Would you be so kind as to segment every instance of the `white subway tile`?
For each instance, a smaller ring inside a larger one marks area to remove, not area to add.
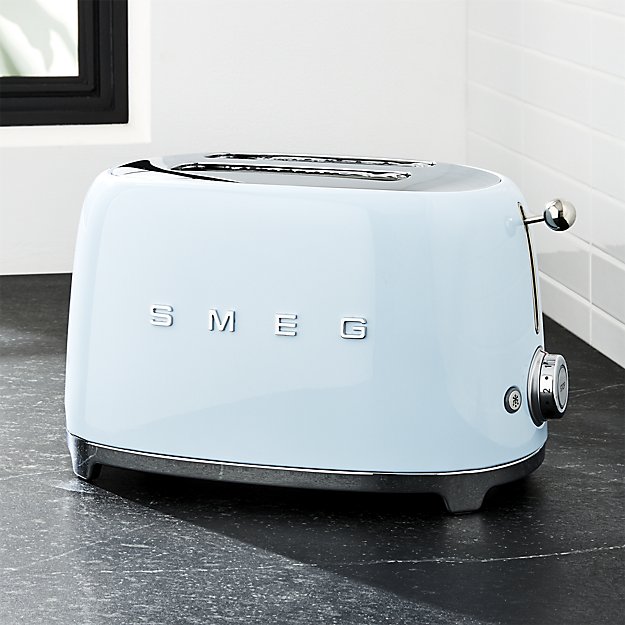
[[[591,301],[593,305],[598,307],[618,320],[625,324],[625,264],[593,252],[591,259]]]
[[[524,112],[525,154],[529,157],[546,164],[567,175],[583,182],[590,183],[591,177],[591,146],[592,134],[589,129],[558,116],[527,106]]]
[[[528,50],[524,57],[523,93],[521,97],[530,103],[584,124],[590,124],[592,112],[591,72],[583,67],[535,53]]]
[[[590,253],[588,244],[569,233],[555,232],[539,224],[532,228],[532,241],[538,257],[537,261],[539,270],[587,300],[590,300]]]
[[[617,15],[625,16],[625,2],[622,0],[561,0],[573,4],[581,5],[589,8],[610,13]]]
[[[601,13],[595,13],[592,17],[592,32],[593,42],[591,63],[593,68],[613,74],[625,79],[625,20]]]
[[[577,219],[570,232],[574,235],[588,242],[592,241],[593,203],[593,194],[591,188],[538,162],[524,158],[524,191],[531,213],[538,214],[542,212],[546,203],[551,200],[557,198],[566,199],[575,205],[577,212]]]
[[[586,65],[590,64],[592,56],[592,29],[588,26],[594,15],[582,7],[544,0],[526,0],[524,5],[525,11],[525,46],[567,60]]]
[[[557,196],[573,201],[578,211],[577,223],[568,233],[554,233],[539,224],[531,229],[540,269],[544,311],[625,367],[625,18],[625,0],[468,0],[467,5],[467,155],[470,163],[500,172],[514,180],[525,195],[528,213],[541,213],[545,202]]]
[[[586,342],[590,342],[590,314],[591,308],[590,303],[541,272],[540,277],[540,287],[542,308],[544,313],[568,329]]]
[[[469,83],[467,95],[468,114],[467,125],[469,129],[509,148],[518,151],[522,151],[524,139],[523,124],[523,107],[521,103],[492,90],[483,87],[474,83]]]
[[[625,264],[625,203],[600,193],[594,193],[593,201],[592,244]]]
[[[621,201],[625,201],[625,142],[614,139],[599,133],[592,133],[592,186],[605,193]]]
[[[592,114],[591,125],[596,129],[625,141],[625,80],[594,72],[592,76],[590,90],[592,101]]]
[[[493,39],[481,34],[471,33],[468,38],[468,46],[467,71],[469,80],[491,88],[502,93],[523,99],[523,70],[525,51],[517,46],[512,46],[502,41]]]
[[[500,0],[469,0],[467,7],[467,21],[469,30],[485,33],[511,42],[523,43],[523,16],[525,0],[508,0],[504,2]]]
[[[593,307],[591,314],[591,345],[623,367],[625,367],[625,324],[621,323],[612,317]]]
[[[523,158],[519,153],[511,151],[483,137],[469,131],[467,139],[467,163],[470,165],[483,168],[494,171],[508,177],[523,191],[524,186],[523,171]]]

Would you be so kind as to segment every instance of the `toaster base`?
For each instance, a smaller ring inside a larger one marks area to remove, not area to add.
[[[538,468],[544,459],[545,445],[530,455],[506,464],[480,469],[453,472],[433,473],[402,473],[351,471],[297,468],[247,464],[180,457],[123,449],[89,442],[68,432],[67,440],[72,460],[73,470],[77,477],[90,482],[97,478],[103,465],[175,476],[242,483],[344,491],[410,493],[438,493],[443,499],[447,510],[452,513],[469,513],[479,509],[487,492],[493,487],[520,479]]]

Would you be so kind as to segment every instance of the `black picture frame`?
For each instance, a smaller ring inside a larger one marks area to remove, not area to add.
[[[64,77],[0,77],[0,126],[13,126],[128,123],[128,35],[127,0],[78,0],[78,45],[79,75]]]

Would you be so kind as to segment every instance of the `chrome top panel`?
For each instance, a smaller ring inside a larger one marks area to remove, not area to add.
[[[432,192],[437,191],[455,192],[470,191],[487,188],[499,183],[501,179],[495,174],[479,169],[453,164],[393,159],[306,155],[239,153],[213,153],[169,156],[132,162],[113,169],[112,174],[117,175],[146,171],[202,180],[250,184],[383,190]]]

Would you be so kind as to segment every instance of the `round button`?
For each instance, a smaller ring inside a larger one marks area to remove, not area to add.
[[[504,406],[508,413],[514,413],[518,411],[522,404],[522,396],[520,390],[516,387],[510,387],[506,392],[504,399]]]

